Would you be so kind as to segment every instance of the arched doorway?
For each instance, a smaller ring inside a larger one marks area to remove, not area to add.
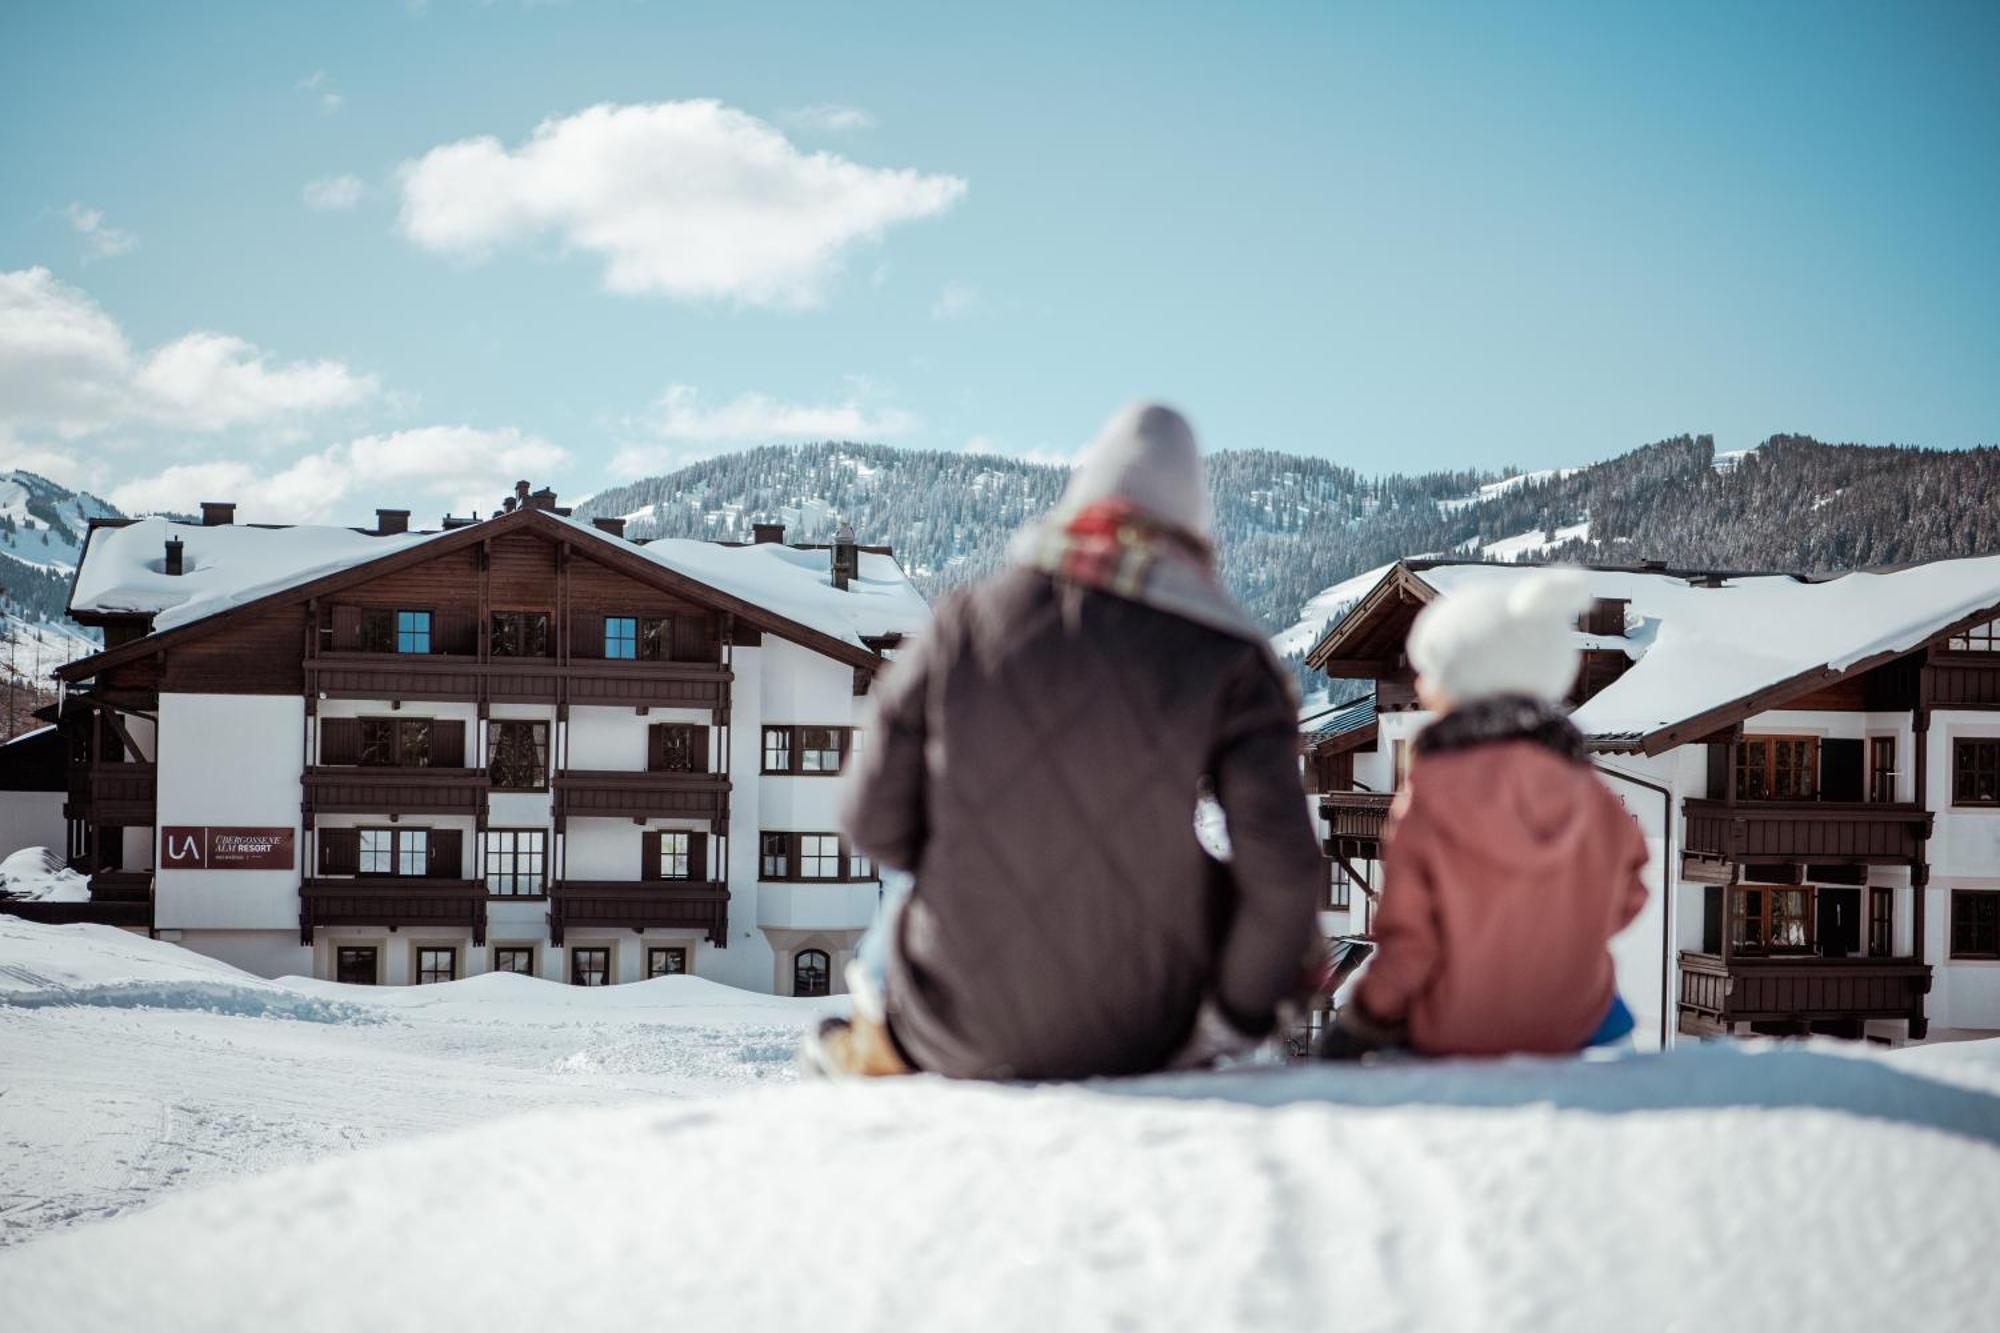
[[[795,954],[793,964],[793,995],[800,997],[823,997],[830,994],[830,958],[826,951],[818,949],[804,949]]]

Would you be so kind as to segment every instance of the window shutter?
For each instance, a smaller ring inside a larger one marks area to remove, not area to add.
[[[318,833],[321,875],[353,875],[358,873],[359,849],[359,830],[352,828],[323,828]]]
[[[709,837],[707,833],[696,832],[690,835],[689,875],[691,880],[704,883],[708,878],[707,857]]]
[[[431,829],[428,838],[430,877],[452,879],[462,878],[462,832],[457,829]]]
[[[667,724],[655,723],[648,726],[647,767],[648,771],[663,771],[665,767]]]
[[[333,646],[336,651],[357,651],[361,648],[362,630],[362,610],[359,606],[336,605],[332,608]]]
[[[640,879],[649,881],[660,879],[661,835],[658,831],[646,831],[642,838],[642,863]]]
[[[705,726],[696,726],[692,728],[690,753],[691,771],[704,774],[711,772],[709,759],[710,729]]]
[[[673,642],[672,658],[681,661],[706,661],[708,632],[706,624],[708,617],[700,615],[677,615],[672,619]]]
[[[356,718],[323,718],[320,725],[319,763],[325,765],[357,765],[360,760],[360,720]]]
[[[467,766],[466,754],[465,723],[457,719],[443,719],[432,722],[431,766],[446,768],[462,768]]]
[[[587,614],[572,616],[572,629],[573,637],[571,649],[573,657],[591,659],[604,659],[607,655],[604,616]]]
[[[476,627],[474,614],[461,610],[447,609],[434,612],[431,646],[433,652],[460,655],[470,655],[476,652]]]

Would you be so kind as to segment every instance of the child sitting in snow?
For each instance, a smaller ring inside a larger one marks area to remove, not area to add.
[[[1563,1054],[1623,1039],[1634,1023],[1617,993],[1608,941],[1636,917],[1647,896],[1639,875],[1649,855],[1637,825],[1588,764],[1582,737],[1560,708],[1580,665],[1573,624],[1588,602],[1585,579],[1576,571],[1556,570],[1483,584],[1437,600],[1418,616],[1407,643],[1421,704],[1437,717],[1415,737],[1412,762],[1384,833],[1383,889],[1374,925],[1377,953],[1318,1050],[1323,1059],[1354,1059],[1383,1047],[1404,1046],[1424,1055]]]

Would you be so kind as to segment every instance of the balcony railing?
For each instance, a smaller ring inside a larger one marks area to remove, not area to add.
[[[1379,859],[1379,845],[1393,794],[1348,791],[1328,793],[1321,796],[1320,811],[1329,823],[1329,844],[1344,844],[1348,854],[1361,854],[1367,859]]]
[[[717,947],[727,947],[729,890],[721,882],[599,881],[556,881],[551,887],[549,918],[552,945],[562,946],[565,928],[662,929],[697,930]]]
[[[102,924],[128,928],[149,929],[153,926],[152,871],[101,871],[91,875],[89,883],[90,898],[83,901],[50,902],[0,899],[0,912],[45,924]]]
[[[546,704],[564,700],[577,705],[691,708],[719,713],[729,708],[732,671],[720,663],[628,660],[573,659],[565,667],[548,657],[501,657],[483,661],[469,655],[323,652],[305,661],[309,690],[327,698],[509,702]]]
[[[316,813],[381,813],[439,815],[474,815],[483,810],[490,783],[485,769],[369,766],[320,766],[307,769],[304,780],[306,808]]]
[[[555,779],[555,814],[559,820],[575,817],[650,818],[683,818],[708,820],[713,832],[724,833],[729,815],[730,778],[724,774],[648,771],[560,770]]]
[[[1822,861],[1868,864],[1902,864],[1916,860],[1933,821],[1930,812],[1912,804],[1847,802],[1737,802],[1689,799],[1685,803],[1687,851],[1730,860]]]
[[[301,889],[301,943],[311,945],[315,928],[337,926],[379,926],[395,930],[402,927],[470,929],[474,945],[485,942],[487,888],[480,881],[403,877],[305,879]]]
[[[73,768],[69,771],[68,796],[64,808],[64,818],[115,826],[145,826],[155,823],[157,788],[156,766],[150,763],[123,762],[119,763],[99,763]]]
[[[1694,1034],[1715,1035],[1738,1023],[1806,1024],[1881,1019],[1910,1019],[1914,1036],[1922,1036],[1923,1004],[1931,983],[1931,968],[1912,959],[1755,957],[1734,956],[1727,960],[1712,954],[1685,951],[1680,954],[1680,1030]]]

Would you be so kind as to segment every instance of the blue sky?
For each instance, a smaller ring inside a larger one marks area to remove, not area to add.
[[[1188,410],[1211,448],[1271,447],[1323,455],[1369,472],[1578,463],[1687,430],[1739,448],[1776,431],[1955,448],[2000,438],[2000,7],[1991,4],[994,6],[359,0],[281,5],[29,3],[0,7],[0,455],[144,507],[232,492],[250,517],[359,519],[376,503],[463,509],[521,471],[575,496],[706,452],[832,434],[1053,458],[1070,454],[1123,399],[1160,394]]]

